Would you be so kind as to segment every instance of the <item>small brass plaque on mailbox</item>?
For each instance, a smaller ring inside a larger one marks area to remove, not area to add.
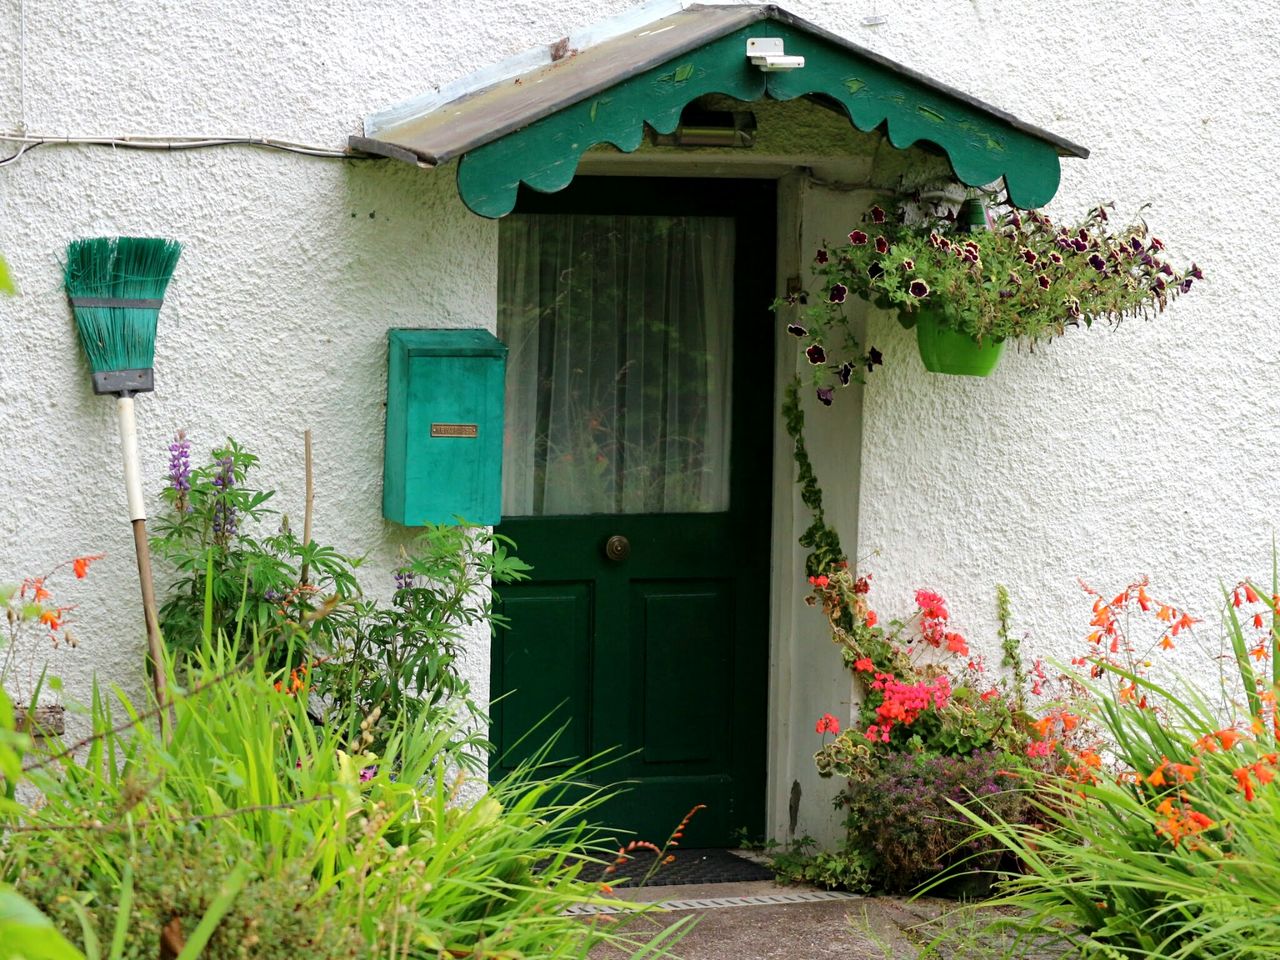
[[[478,437],[478,429],[476,424],[449,423],[431,423],[430,437],[474,438]]]

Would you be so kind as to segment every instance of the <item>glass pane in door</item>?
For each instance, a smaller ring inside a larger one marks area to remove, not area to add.
[[[728,217],[519,214],[505,218],[500,225],[498,335],[508,346],[503,477],[503,516],[722,512],[728,509],[734,220]]]

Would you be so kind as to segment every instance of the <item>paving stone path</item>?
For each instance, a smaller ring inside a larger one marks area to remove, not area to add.
[[[941,917],[957,908],[954,901],[925,898],[910,900],[894,897],[817,898],[785,903],[809,888],[776,885],[770,882],[685,885],[617,892],[619,897],[638,902],[670,902],[673,910],[624,920],[638,933],[660,929],[687,917],[697,921],[673,951],[682,960],[916,960],[922,946],[943,931]],[[958,960],[999,957],[1002,952],[992,944],[975,944],[964,929],[955,935],[956,949],[942,949],[942,957]],[[619,960],[622,954],[598,950],[590,960]]]

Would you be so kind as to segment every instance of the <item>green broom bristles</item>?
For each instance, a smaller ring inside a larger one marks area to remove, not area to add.
[[[70,297],[128,300],[162,300],[181,252],[181,246],[177,241],[154,238],[121,237],[74,240],[68,247],[64,278],[66,290]],[[153,367],[158,307],[129,307],[113,305],[74,306],[75,318],[81,342],[94,372],[143,369]]]

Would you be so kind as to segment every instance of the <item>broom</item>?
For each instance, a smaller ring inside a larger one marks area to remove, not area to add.
[[[173,240],[128,237],[104,238],[74,240],[67,248],[65,287],[72,305],[80,340],[91,366],[95,394],[116,394],[129,516],[132,523],[153,678],[158,705],[166,704],[165,664],[157,611],[146,530],[133,395],[153,390],[153,360],[158,315],[165,291],[179,257],[182,245]]]

